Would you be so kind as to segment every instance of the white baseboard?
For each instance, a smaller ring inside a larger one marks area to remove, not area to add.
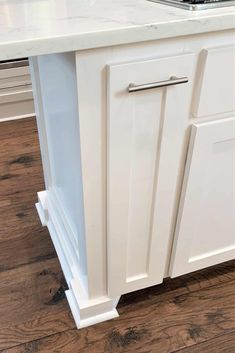
[[[26,115],[22,115],[10,117],[4,118],[0,118],[0,124],[1,122],[12,121],[22,119],[33,117],[35,118],[36,117],[35,114],[24,114]]]
[[[66,234],[66,229],[54,207],[50,199],[47,191],[38,192],[38,198],[39,202],[36,205],[37,210],[42,224],[47,226],[58,256],[66,280],[69,288],[65,293],[73,316],[76,324],[77,328],[83,328],[97,323],[115,318],[119,316],[116,307],[120,297],[112,299],[108,297],[102,297],[90,299],[84,287],[84,281],[79,272],[78,264],[76,261],[76,253],[74,250],[69,238],[69,234]]]

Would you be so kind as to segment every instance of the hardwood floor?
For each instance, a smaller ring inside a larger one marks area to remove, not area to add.
[[[57,257],[46,228],[42,228],[35,210],[36,192],[44,189],[40,157],[35,120],[32,118],[0,124],[0,290],[0,352],[9,353],[112,353],[168,353],[172,352],[187,353],[235,353],[235,261],[230,262],[171,280],[166,278],[163,284],[123,296],[118,306],[119,318],[77,331],[64,294],[66,284]]]

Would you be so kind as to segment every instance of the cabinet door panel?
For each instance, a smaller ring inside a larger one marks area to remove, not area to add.
[[[235,118],[228,119],[200,124],[193,126],[180,205],[174,245],[173,250],[170,274],[173,277],[235,258]]]
[[[205,117],[210,115],[214,115],[222,113],[231,112],[235,110],[235,45],[229,46],[204,49],[201,54],[199,71],[198,74],[198,83],[196,88],[194,114],[197,117]]]
[[[192,81],[192,73],[194,65],[194,55],[188,54],[182,56],[109,66],[108,155],[108,284],[110,296],[134,290],[161,282],[163,278],[175,196],[179,164],[182,150],[182,136],[187,123]],[[133,93],[128,93],[127,88],[129,83],[142,84],[169,79],[172,75],[180,77],[188,75],[189,83],[165,88],[154,89]]]

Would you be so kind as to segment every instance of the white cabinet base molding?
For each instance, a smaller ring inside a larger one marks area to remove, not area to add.
[[[63,224],[62,220],[55,204],[53,204],[54,200],[49,200],[47,191],[38,192],[38,199],[39,201],[36,206],[43,226],[47,226],[52,240],[60,261],[61,266],[69,289],[65,291],[66,296],[75,321],[78,328],[81,328],[114,318],[119,317],[116,307],[120,297],[112,299],[106,297],[102,297],[95,299],[89,299],[85,290],[83,287],[83,280],[77,269],[78,266],[77,259],[73,246],[69,239],[70,239],[69,231],[66,230],[65,224]]]
[[[220,93],[221,87],[213,82],[214,76],[213,67],[230,66],[234,36],[231,30],[219,33],[139,43],[130,45],[39,56],[30,59],[35,105],[46,190],[39,193],[39,201],[36,206],[43,225],[47,226],[59,257],[69,289],[65,292],[78,328],[83,327],[119,316],[116,307],[121,294],[160,283],[167,275],[175,276],[230,259],[234,258],[233,209],[233,197],[234,176],[231,171],[233,166],[234,133],[232,124],[234,115],[231,94],[228,101]],[[210,96],[208,111],[206,103],[207,92],[222,100],[213,107],[213,97]],[[231,68],[226,67],[226,78],[223,82],[223,91]],[[189,140],[193,125],[193,131],[189,148]],[[208,54],[205,62],[205,50]],[[207,66],[212,63],[212,70]],[[188,159],[185,167],[188,149]]]

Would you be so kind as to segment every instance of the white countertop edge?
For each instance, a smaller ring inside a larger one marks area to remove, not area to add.
[[[199,34],[217,31],[235,29],[235,16],[233,12],[231,14],[210,16],[211,17],[195,18],[182,20],[175,20],[171,22],[135,26],[123,28],[76,34],[71,34],[64,36],[41,38],[16,42],[6,42],[0,45],[0,61],[47,54],[72,51],[76,51],[110,46],[134,43],[189,35]]]

